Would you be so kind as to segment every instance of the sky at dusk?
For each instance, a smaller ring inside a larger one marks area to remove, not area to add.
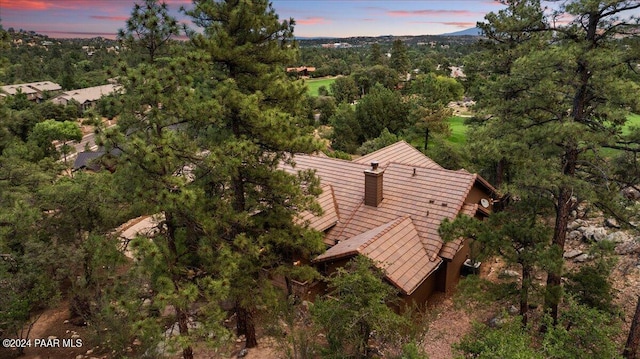
[[[272,0],[273,6],[281,19],[292,17],[296,20],[295,35],[302,37],[331,37],[440,34],[458,31],[474,27],[477,21],[482,21],[486,13],[501,9],[503,5],[491,0],[469,0],[439,1],[423,0],[403,1],[391,0],[387,1],[341,0]],[[94,37],[98,36],[114,38],[118,29],[123,28],[136,0],[0,0],[0,17],[2,25],[6,29],[13,27],[16,30],[34,31],[56,38],[81,37]],[[172,14],[181,21],[190,24],[187,18],[179,12],[180,6],[191,7],[191,0],[165,0]]]

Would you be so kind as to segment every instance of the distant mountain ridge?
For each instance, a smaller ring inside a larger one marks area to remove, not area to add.
[[[479,36],[481,35],[481,31],[479,28],[475,27],[455,32],[442,34],[439,36]]]

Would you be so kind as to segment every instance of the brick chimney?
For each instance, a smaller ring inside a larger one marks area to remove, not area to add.
[[[383,176],[384,170],[379,169],[379,164],[376,160],[371,163],[371,170],[364,170],[365,178],[365,200],[364,198],[365,205],[377,207],[383,199]]]

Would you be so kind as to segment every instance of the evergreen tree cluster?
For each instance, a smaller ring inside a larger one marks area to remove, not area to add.
[[[570,272],[563,261],[568,226],[581,206],[589,206],[617,219],[626,230],[637,224],[635,203],[620,193],[638,185],[638,128],[626,129],[627,115],[639,108],[637,67],[640,60],[638,2],[629,0],[570,0],[549,8],[539,0],[503,0],[505,7],[478,24],[485,37],[473,47],[431,48],[400,39],[347,49],[300,48],[294,36],[294,19],[281,19],[268,0],[195,0],[185,12],[195,28],[181,28],[162,1],[147,0],[135,5],[116,42],[94,39],[88,42],[70,41],[51,46],[20,47],[15,40],[36,35],[0,29],[0,83],[54,80],[67,89],[104,84],[108,78],[118,78],[123,91],[100,99],[96,111],[118,126],[107,127],[93,119],[100,145],[119,156],[110,158],[112,171],[68,173],[69,142],[81,140],[77,107],[30,102],[24,93],[0,100],[0,335],[25,338],[41,312],[67,299],[74,317],[94,329],[99,345],[117,356],[153,357],[175,352],[192,359],[204,342],[223,352],[236,336],[244,338],[247,349],[257,346],[260,328],[271,328],[290,358],[374,358],[376,345],[392,358],[423,358],[424,327],[393,311],[397,294],[371,262],[359,258],[325,279],[306,261],[325,250],[321,235],[298,220],[300,212],[322,213],[315,199],[321,190],[314,172],[287,174],[280,166],[295,166],[295,155],[327,150],[314,134],[314,125],[328,125],[334,157],[368,153],[402,139],[413,139],[446,167],[476,170],[497,185],[504,196],[500,211],[482,222],[464,216],[442,225],[443,239],[472,238],[474,261],[497,256],[520,271],[521,282],[504,288],[472,278],[461,291],[487,294],[484,299],[518,303],[519,315],[493,329],[479,324],[455,347],[463,358],[637,358],[640,341],[640,304],[624,348],[614,341],[621,329],[609,276],[615,262],[607,245],[594,246],[590,263]],[[467,146],[461,154],[444,143],[452,110],[446,106],[468,94],[477,101]],[[340,75],[320,96],[311,99],[304,84],[285,71],[300,64],[318,67],[317,75]],[[153,216],[155,229],[130,241],[119,238],[118,226],[140,216]],[[320,279],[326,282],[329,292],[314,304],[300,303],[294,285]],[[448,67],[463,60],[467,79],[449,78]],[[81,46],[86,43],[100,50],[89,57]],[[168,328],[176,328],[176,335],[164,337]],[[118,45],[118,54],[105,50]],[[277,278],[285,288],[273,287]],[[174,40],[184,33],[186,42]]]

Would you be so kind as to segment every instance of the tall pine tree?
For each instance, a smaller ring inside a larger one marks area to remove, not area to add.
[[[236,306],[238,335],[246,335],[246,347],[257,346],[255,322],[258,305],[268,304],[261,293],[267,292],[271,284],[260,273],[266,269],[284,276],[290,288],[291,277],[307,276],[312,272],[308,268],[294,266],[294,259],[310,255],[323,249],[319,234],[294,223],[294,216],[300,211],[314,206],[313,194],[317,194],[317,180],[309,173],[293,176],[277,169],[282,164],[293,164],[294,153],[310,153],[318,148],[304,120],[304,87],[290,80],[285,73],[285,66],[296,57],[296,45],[293,39],[293,20],[281,21],[267,0],[229,0],[223,1],[199,0],[194,2],[194,8],[187,13],[204,32],[191,34],[192,44],[203,53],[209,78],[201,84],[201,90],[211,94],[210,106],[221,110],[218,115],[200,125],[200,145],[208,150],[207,164],[199,167],[211,211],[220,224],[216,234],[228,245],[237,269],[231,279],[231,298]]]
[[[609,164],[601,150],[606,147],[620,146],[623,126],[630,106],[634,101],[636,87],[630,79],[631,64],[637,63],[637,53],[628,51],[619,37],[636,37],[638,26],[632,10],[640,8],[638,1],[620,0],[613,1],[575,0],[565,2],[554,12],[545,11],[540,1],[531,0],[521,1],[509,0],[504,2],[509,8],[487,15],[487,22],[480,25],[488,39],[485,53],[479,57],[474,76],[483,80],[478,97],[479,106],[487,116],[473,137],[478,139],[478,151],[501,166],[509,165],[509,187],[513,192],[528,191],[543,194],[556,210],[552,243],[555,247],[555,257],[561,258],[571,213],[579,203],[586,201],[618,216],[622,215],[614,204],[620,203],[618,184],[612,176]],[[562,298],[561,283],[562,269],[550,268],[547,283],[546,306],[555,321],[558,317],[558,306]],[[562,17],[573,19],[566,25],[557,25]]]

